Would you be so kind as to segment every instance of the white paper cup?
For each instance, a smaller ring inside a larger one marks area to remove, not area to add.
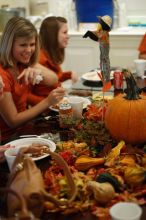
[[[11,148],[7,149],[4,153],[8,166],[10,171],[11,171],[13,164],[15,160],[16,156],[17,155],[20,148],[18,147],[16,148]]]
[[[143,77],[145,72],[146,66],[146,60],[142,59],[138,59],[134,60],[136,71],[136,75],[139,77]]]
[[[120,202],[114,205],[110,208],[110,213],[112,220],[140,220],[142,213],[142,208],[138,205],[136,203],[128,202]]]
[[[83,98],[78,96],[70,96],[69,99],[69,101],[72,107],[73,113],[73,118],[76,119],[81,119],[82,118],[83,106]]]

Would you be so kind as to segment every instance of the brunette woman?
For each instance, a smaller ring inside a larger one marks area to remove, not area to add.
[[[51,16],[44,19],[41,25],[39,34],[40,38],[41,49],[39,59],[39,63],[55,72],[57,76],[59,81],[58,85],[55,85],[55,87],[58,86],[63,82],[66,80],[70,79],[73,81],[71,82],[76,82],[78,78],[76,74],[70,71],[64,72],[61,67],[61,65],[64,61],[65,57],[65,49],[67,46],[69,38],[68,31],[67,20],[63,17],[62,17]],[[47,96],[49,90],[50,92],[54,87],[53,87],[49,89],[45,86],[41,84],[34,86],[32,93],[36,95],[41,96],[42,98]]]

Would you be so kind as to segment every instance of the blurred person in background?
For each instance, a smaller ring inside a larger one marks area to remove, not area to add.
[[[3,81],[1,75],[0,78],[0,101],[2,99],[3,95],[4,82]]]
[[[146,33],[145,33],[140,42],[138,49],[139,53],[139,57],[137,58],[142,59],[146,59]]]
[[[46,98],[41,101],[35,106],[28,109],[27,104],[28,95],[31,89],[35,84],[40,83],[48,86],[48,87],[58,83],[58,78],[57,80],[56,74],[51,71],[38,63],[39,43],[37,31],[32,23],[28,20],[24,18],[18,17],[12,17],[7,23],[3,32],[0,43],[0,74],[3,80],[4,84],[3,93],[3,97],[0,101],[0,121],[1,137],[4,142],[9,139],[12,134],[23,129],[25,124],[33,119],[37,116],[45,111],[49,106],[57,104],[63,97],[65,92],[63,88],[57,88],[52,91]]]
[[[5,149],[4,147],[0,146],[0,163],[4,161],[5,159],[4,153]],[[3,91],[4,85],[1,75],[0,78],[0,100],[1,100],[3,96]]]
[[[61,83],[69,79],[71,79],[73,83],[77,81],[78,79],[77,75],[73,72],[69,71],[64,72],[61,67],[61,65],[64,61],[65,57],[65,49],[67,46],[69,38],[68,34],[68,30],[67,21],[64,17],[62,17],[51,16],[44,19],[40,27],[40,34],[39,32],[40,39],[41,51],[40,49],[39,63],[50,69],[55,72],[59,80],[58,85],[55,85],[55,87],[50,87],[49,91],[50,91],[56,87],[61,85]],[[41,84],[33,86],[33,90],[32,93],[39,96],[43,98],[47,96],[48,92],[48,88],[45,86]],[[31,101],[31,97],[30,95],[30,99]]]

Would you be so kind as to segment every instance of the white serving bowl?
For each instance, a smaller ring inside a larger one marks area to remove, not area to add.
[[[40,144],[46,146],[50,149],[50,151],[54,152],[56,148],[56,144],[52,141],[47,139],[41,138],[21,138],[23,139],[18,139],[10,142],[5,145],[9,145],[12,147],[8,149],[4,152],[4,153],[6,160],[8,164],[9,170],[11,170],[12,166],[17,154],[18,153],[20,148],[24,147],[28,147],[32,145],[33,144]],[[32,157],[32,158],[34,161],[42,159],[48,156],[49,156],[49,154],[45,154],[39,157],[35,158]]]

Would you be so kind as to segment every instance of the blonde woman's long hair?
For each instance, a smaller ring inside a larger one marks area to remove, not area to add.
[[[14,58],[13,57],[12,50],[14,41],[18,38],[26,38],[31,39],[29,38],[35,37],[36,42],[35,47],[35,51],[31,58],[30,57],[30,62],[26,65],[30,66],[34,65],[38,60],[39,50],[39,40],[37,31],[34,25],[28,20],[22,17],[12,17],[7,23],[5,27],[1,38],[0,45],[0,61],[1,65],[5,68],[13,67],[15,62]]]
[[[45,50],[46,52],[51,58],[55,64],[59,64],[63,63],[65,54],[65,49],[59,47],[58,37],[58,33],[62,24],[67,22],[66,18],[62,17],[51,16],[46,18],[45,18],[42,23],[40,27],[40,31],[39,34],[40,38],[40,42],[41,48]]]

